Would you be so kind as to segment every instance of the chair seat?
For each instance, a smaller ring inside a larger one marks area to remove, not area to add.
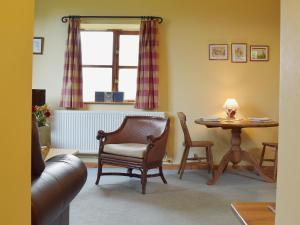
[[[146,144],[134,143],[122,143],[120,144],[108,144],[104,145],[103,152],[113,154],[124,156],[132,157],[143,158],[145,151],[146,153],[147,146]]]
[[[274,142],[263,142],[262,145],[268,146],[276,148],[278,147],[278,143]]]
[[[191,147],[204,147],[213,146],[213,142],[209,141],[192,141],[192,143]]]

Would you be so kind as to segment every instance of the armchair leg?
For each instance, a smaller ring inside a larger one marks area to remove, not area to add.
[[[130,178],[131,176],[132,178],[132,171],[133,169],[132,168],[128,168],[127,171],[127,172]]]
[[[161,178],[163,182],[163,183],[167,184],[167,182],[163,174],[162,166],[159,166],[159,173]]]
[[[146,189],[147,177],[147,169],[143,169],[141,177],[142,189],[142,194],[145,194],[146,193]]]
[[[98,185],[100,180],[101,174],[102,176],[102,166],[104,166],[100,163],[99,162],[98,169],[97,178],[95,184]]]

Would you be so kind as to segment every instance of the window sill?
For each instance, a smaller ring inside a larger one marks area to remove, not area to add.
[[[135,101],[125,101],[121,102],[84,102],[84,104],[99,104],[114,105],[134,105],[135,103]]]

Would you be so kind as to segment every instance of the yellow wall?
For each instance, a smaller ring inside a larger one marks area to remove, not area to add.
[[[300,81],[300,67],[299,63],[300,59],[300,29],[300,14],[299,16],[300,2],[297,0],[283,0],[281,3],[281,62],[280,89],[280,119],[279,142],[279,169],[277,191],[277,212],[276,225],[292,225],[299,224],[300,218],[299,210],[300,194],[299,188],[300,186],[300,177],[298,173],[300,170],[299,158],[300,158],[299,128],[300,124],[300,106],[299,102],[300,96],[300,91],[299,87]]]
[[[210,139],[214,141],[215,161],[217,163],[229,146],[229,132],[218,129],[209,129],[194,124],[193,120],[202,116],[222,113],[222,106],[226,98],[235,97],[240,105],[239,116],[245,117],[252,116],[265,116],[278,120],[279,59],[279,0],[253,0],[249,1],[233,0],[222,1],[218,0],[187,0],[183,1],[175,0],[129,0],[125,1],[99,0],[82,1],[60,0],[37,0],[35,25],[35,35],[45,37],[45,55],[34,57],[33,88],[47,88],[47,100],[53,108],[57,107],[62,83],[64,50],[67,30],[67,25],[60,22],[60,18],[65,15],[73,14],[78,15],[149,15],[162,16],[165,20],[160,26],[160,110],[168,113],[172,119],[172,126],[168,153],[169,157],[178,162],[182,153],[182,145],[183,137],[176,116],[176,111],[184,111],[187,115],[193,139]],[[208,43],[229,43],[233,42],[244,42],[249,44],[265,44],[270,46],[270,62],[231,63],[230,61],[208,61]],[[243,147],[256,153],[261,141],[271,141],[277,139],[277,128],[268,128],[266,129],[247,129],[243,134]],[[125,106],[119,106],[112,109],[133,109],[133,107]],[[107,109],[108,106],[91,106],[92,109]]]
[[[0,78],[0,87],[1,108],[0,112],[1,124],[1,151],[0,176],[1,180],[0,191],[0,224],[7,225],[30,225],[30,169],[31,107],[31,85],[32,49],[33,19],[33,8],[34,0],[20,1],[7,1],[1,4],[0,14],[1,26],[0,47],[1,51],[0,62],[1,73]]]

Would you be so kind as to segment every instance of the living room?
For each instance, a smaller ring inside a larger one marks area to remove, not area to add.
[[[6,66],[13,70],[19,81],[14,88],[25,95],[12,93],[9,100],[4,99],[4,103],[13,109],[17,108],[10,102],[21,102],[23,115],[18,115],[18,123],[3,121],[5,129],[14,133],[10,127],[13,125],[24,134],[30,130],[29,124],[28,107],[30,103],[30,82],[33,88],[46,89],[46,101],[53,110],[59,109],[60,94],[62,86],[65,44],[67,36],[67,24],[61,22],[61,17],[71,15],[85,16],[90,15],[150,15],[163,17],[164,21],[159,26],[159,80],[159,106],[156,111],[166,113],[171,121],[166,160],[173,165],[179,165],[183,151],[183,135],[176,113],[182,111],[186,113],[192,139],[206,139],[214,141],[213,152],[216,166],[230,145],[230,134],[219,129],[208,129],[192,122],[201,117],[212,115],[224,116],[223,105],[226,99],[232,97],[239,101],[238,117],[245,118],[253,116],[268,117],[280,122],[279,133],[279,149],[284,149],[284,153],[279,150],[279,165],[277,187],[276,208],[277,224],[295,224],[290,221],[297,221],[296,208],[298,178],[288,178],[285,174],[298,168],[297,159],[298,154],[296,138],[297,110],[297,88],[294,84],[298,79],[292,76],[297,70],[297,54],[290,44],[297,46],[297,42],[291,37],[289,26],[295,26],[293,17],[288,17],[287,10],[296,18],[295,7],[298,3],[287,1],[281,5],[282,15],[281,20],[283,25],[280,30],[280,1],[252,1],[242,2],[233,0],[228,2],[212,1],[208,2],[188,1],[184,4],[172,1],[159,2],[133,1],[120,2],[102,1],[89,3],[81,1],[72,2],[66,1],[35,1],[34,36],[44,36],[44,50],[42,55],[34,55],[32,79],[30,73],[30,49],[28,45],[32,29],[33,7],[32,2],[22,8],[28,9],[27,19],[22,30],[27,38],[21,46],[26,56],[14,50],[14,56],[26,58],[22,63],[28,74],[25,78],[24,72],[15,67],[12,60],[8,57]],[[228,44],[230,49],[232,43],[246,43],[248,51],[247,56],[250,57],[250,45],[268,45],[270,54],[267,62],[255,62],[248,59],[246,63],[233,63],[232,59],[217,61],[209,60],[208,48],[210,44]],[[29,184],[29,177],[27,173],[29,166],[29,134],[21,137],[12,135],[4,140],[5,148],[16,149],[28,149],[22,153],[18,152],[4,151],[4,158],[15,158],[16,165],[8,179],[8,187],[4,187],[3,192],[9,192],[11,187],[22,187]],[[245,129],[242,136],[244,149],[249,149],[255,156],[259,157],[262,141],[277,141],[278,132],[276,127],[266,129]],[[9,203],[2,211],[6,212],[3,217],[5,224],[19,224],[29,220],[29,191],[25,187],[26,193],[17,194],[19,199],[23,199],[24,207],[20,207],[20,219],[7,220],[10,213]],[[129,105],[88,104],[84,110],[140,111]],[[11,78],[4,78],[3,83],[17,83]],[[101,23],[112,23],[111,20],[96,20]],[[16,170],[25,176],[15,178]],[[196,180],[192,181],[206,186],[205,181]],[[12,143],[7,140],[19,139],[21,143]],[[190,171],[186,171],[183,178],[188,179]],[[140,195],[139,190],[132,189],[135,195]],[[15,28],[7,26],[8,31],[14,32]],[[280,59],[280,46],[284,51]],[[3,87],[3,97],[8,87]],[[6,168],[10,165],[5,162],[2,166]],[[6,119],[8,111],[1,116]],[[282,69],[279,80],[280,64]],[[227,179],[221,176],[221,182]],[[281,86],[279,98],[279,81]],[[283,38],[280,41],[280,31]],[[297,31],[293,35],[298,36]],[[15,112],[10,112],[10,116]]]

